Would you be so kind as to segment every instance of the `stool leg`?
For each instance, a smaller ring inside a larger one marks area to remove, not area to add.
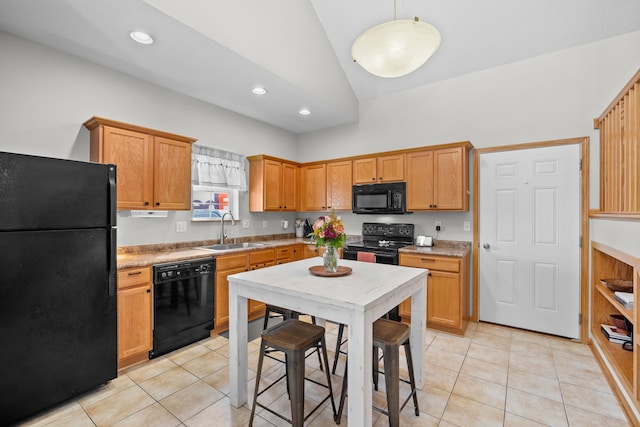
[[[390,427],[399,427],[399,346],[384,346],[383,350],[385,379],[388,411],[389,421]]]
[[[334,356],[334,360],[332,370],[332,374],[335,374],[341,347],[342,343],[342,339],[344,330],[344,324],[340,324],[339,326],[337,339],[336,348]]]
[[[261,339],[261,345],[258,365],[257,369],[254,395],[251,413],[249,424],[250,427],[253,425],[253,421],[255,413],[256,406],[259,389],[259,385],[261,376],[261,372],[263,363],[264,355],[267,347]]]
[[[324,334],[321,339],[322,350],[324,361],[327,384],[329,389],[330,398],[332,406],[333,414],[335,420],[335,418],[337,413],[334,399],[332,390],[332,386],[331,379],[328,367],[329,363],[326,348],[326,342]]]
[[[345,360],[345,367],[343,380],[340,399],[338,411],[336,415],[334,415],[334,421],[336,424],[340,424],[341,418],[343,411],[346,398],[347,390],[347,380],[348,364]]]
[[[378,347],[374,346],[372,352],[372,368],[373,382],[375,391],[378,391],[379,368],[379,354]]]
[[[407,363],[409,374],[410,383],[412,396],[413,396],[414,408],[414,412],[416,416],[419,416],[419,409],[416,388],[416,384],[414,374],[412,359],[410,343],[408,339],[404,345]]]
[[[265,311],[263,327],[263,330],[267,329],[268,325],[268,324],[270,313],[269,307],[267,306]]]
[[[287,355],[287,362],[288,368],[287,381],[289,385],[292,417],[292,425],[295,427],[302,427],[304,422],[304,392],[305,370],[305,357],[304,352],[298,351],[294,351]]]

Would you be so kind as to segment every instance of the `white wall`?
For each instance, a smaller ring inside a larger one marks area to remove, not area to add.
[[[297,155],[297,136],[292,133],[176,93],[114,71],[32,43],[0,31],[0,150],[28,154],[89,161],[89,132],[81,124],[94,115],[187,136],[199,139],[197,143],[249,155],[263,153],[294,160]],[[118,219],[118,246],[219,238],[219,223],[190,223],[190,212],[170,212],[167,219],[131,219],[128,211],[122,211]],[[230,237],[295,231],[291,224],[287,231],[281,228],[280,219],[287,219],[292,224],[296,214],[248,214],[248,196],[243,192],[240,217],[252,219],[250,229],[242,229],[240,225],[226,227]],[[175,233],[175,221],[188,221],[188,233]],[[268,228],[262,228],[262,220],[268,220]]]
[[[598,134],[593,128],[593,118],[599,115],[640,66],[640,31],[630,34],[491,69],[361,103],[359,123],[301,136],[161,88],[142,81],[0,32],[0,150],[87,161],[89,154],[89,134],[81,123],[95,115],[198,138],[200,143],[249,155],[261,153],[303,162],[397,149],[470,140],[477,148],[580,136],[591,136],[591,207],[598,206]],[[189,212],[170,212],[168,219],[135,219],[119,216],[119,246],[219,238],[219,224],[188,223],[188,233],[175,233],[175,221],[189,221]],[[471,212],[451,214],[420,213],[404,216],[382,217],[342,214],[348,234],[358,234],[363,221],[411,222],[416,224],[416,234],[435,235],[434,221],[443,221],[440,239],[471,240],[471,233],[462,231],[462,222],[473,219]],[[242,201],[241,217],[251,219],[252,228],[228,227],[230,237],[294,231],[292,227],[284,231],[280,226],[280,219],[295,220],[296,214],[264,213],[249,214],[246,193]],[[614,245],[623,240],[631,252],[640,253],[640,239],[629,238],[628,229],[639,231],[637,224],[618,220],[613,225],[593,220],[592,225],[593,239]],[[299,216],[314,218],[320,213],[308,212]],[[262,220],[268,221],[268,228],[262,228]]]
[[[590,137],[591,173],[590,207],[598,207],[599,178],[598,133],[593,128],[593,118],[598,117],[640,67],[640,31],[618,37],[517,62],[364,102],[360,106],[360,119],[357,123],[301,136],[299,161],[307,161],[468,140],[477,148],[481,148],[584,136]],[[458,240],[472,240],[471,232],[462,232],[462,222],[473,217],[469,214],[413,214],[405,219],[417,224],[424,233],[433,234],[433,221],[442,219],[444,228],[439,238]],[[640,238],[632,239],[625,233],[627,228],[638,231],[637,223],[621,221],[601,226],[594,220],[594,239],[615,244],[623,240],[636,240],[625,245],[636,252],[640,251]],[[358,218],[347,220],[347,225],[362,221]]]

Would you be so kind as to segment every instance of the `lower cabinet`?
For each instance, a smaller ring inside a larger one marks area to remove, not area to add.
[[[117,296],[118,326],[118,368],[122,368],[137,362],[148,359],[148,353],[152,348],[152,278],[150,267],[123,269],[118,272]]]
[[[275,250],[275,254],[276,264],[282,264],[290,262],[297,261],[303,259],[304,255],[304,244],[297,244],[288,246],[278,247]]]
[[[324,253],[326,250],[324,246],[318,247],[317,247],[313,244],[304,244],[304,250],[303,248],[304,255],[304,259],[320,256],[320,257],[324,255]],[[339,257],[342,258],[342,248],[338,248]]]
[[[215,289],[215,331],[219,332],[228,329],[229,319],[229,287],[228,276],[234,274],[242,272],[271,266],[275,264],[274,248],[217,256],[216,261]],[[257,301],[249,300],[248,305],[248,315],[249,319],[253,319],[264,314],[264,303]]]
[[[429,270],[427,282],[427,308],[426,321],[428,327],[453,333],[463,335],[469,320],[469,254],[462,257],[433,256],[429,255],[400,253],[399,264],[406,266],[424,268]],[[408,298],[400,306],[399,311],[402,319],[411,317],[411,302]]]

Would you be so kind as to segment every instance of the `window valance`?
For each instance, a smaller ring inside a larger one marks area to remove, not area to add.
[[[246,157],[240,154],[195,144],[192,147],[192,183],[196,185],[202,185],[216,187],[223,187],[237,189],[241,191],[247,191],[246,165]]]

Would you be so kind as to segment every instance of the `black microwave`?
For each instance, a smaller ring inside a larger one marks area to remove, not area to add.
[[[392,183],[369,184],[353,185],[352,190],[352,209],[355,214],[406,214],[406,182],[394,182]]]

